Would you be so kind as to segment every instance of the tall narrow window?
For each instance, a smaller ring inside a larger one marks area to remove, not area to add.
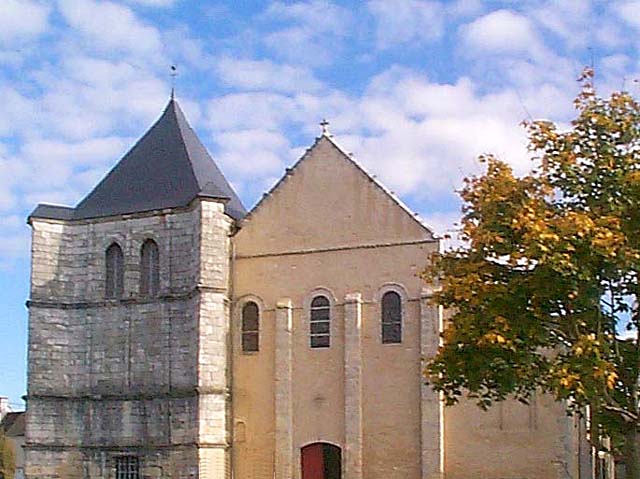
[[[382,344],[402,343],[402,309],[401,298],[399,294],[390,290],[383,295],[381,308],[382,314]]]
[[[259,310],[258,305],[254,302],[247,302],[242,309],[242,348],[243,352],[259,352]]]
[[[106,287],[105,291],[106,297],[111,299],[116,298],[120,298],[123,296],[124,286],[124,264],[122,250],[118,244],[114,243],[106,250]]]
[[[159,252],[157,244],[152,240],[150,239],[145,241],[141,249],[141,274],[140,291],[143,296],[157,296],[159,289]]]
[[[138,457],[132,456],[121,456],[116,458],[116,479],[140,479],[140,462]]]
[[[324,296],[317,296],[311,301],[310,322],[310,346],[313,348],[323,348],[330,347],[330,301]]]

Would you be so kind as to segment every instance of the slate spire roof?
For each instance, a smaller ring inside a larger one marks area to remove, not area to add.
[[[84,219],[184,206],[188,205],[194,198],[201,196],[226,200],[225,212],[238,221],[246,215],[245,208],[189,124],[176,100],[171,98],[161,117],[93,190],[74,209],[41,205],[30,216],[61,219]]]

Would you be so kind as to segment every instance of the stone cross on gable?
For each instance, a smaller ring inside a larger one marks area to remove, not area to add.
[[[322,129],[322,135],[325,136],[331,136],[329,131],[329,127],[330,123],[325,119],[323,119],[320,123],[320,125]]]

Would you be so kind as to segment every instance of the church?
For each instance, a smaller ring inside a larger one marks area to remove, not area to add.
[[[440,248],[439,238],[394,195],[343,150],[325,128],[300,159],[258,203],[248,212],[172,98],[155,124],[75,208],[40,204],[28,218],[32,231],[26,443],[26,477],[30,479],[233,479],[560,479],[588,477],[580,466],[591,452],[581,442],[582,423],[566,416],[561,405],[541,395],[526,405],[507,402],[484,412],[469,402],[448,408],[423,380],[424,361],[436,354],[444,321],[443,311],[429,301],[433,290],[418,277],[432,253]]]

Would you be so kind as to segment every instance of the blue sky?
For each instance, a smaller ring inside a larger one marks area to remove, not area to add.
[[[480,171],[476,157],[483,152],[495,152],[522,173],[529,168],[525,138],[519,124],[524,118],[547,118],[564,124],[571,119],[577,76],[585,64],[595,64],[598,87],[603,94],[623,87],[638,94],[639,67],[640,1],[569,0],[503,1],[463,0],[278,1],[96,0],[4,0],[0,1],[0,309],[0,395],[7,395],[16,407],[25,391],[26,338],[29,267],[29,231],[24,219],[38,202],[75,205],[159,116],[171,91],[170,64],[178,65],[177,95],[188,118],[249,208],[318,136],[320,119],[327,118],[338,141],[441,233],[452,228],[460,208],[454,193],[464,176]]]

